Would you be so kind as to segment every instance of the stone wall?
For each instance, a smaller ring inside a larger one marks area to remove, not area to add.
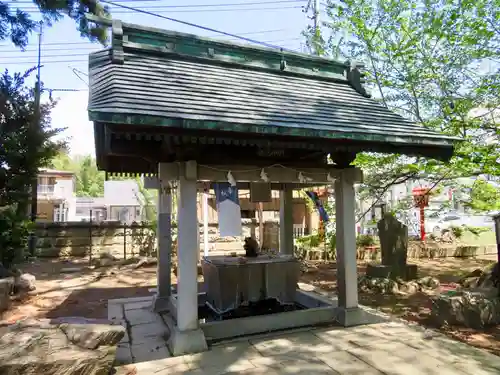
[[[118,222],[103,222],[99,223],[81,222],[67,222],[65,223],[37,223],[36,229],[37,243],[37,254],[41,257],[64,257],[73,256],[77,257],[88,256],[91,252],[93,256],[97,256],[101,253],[109,253],[119,258],[141,255],[145,247],[140,245],[146,240],[153,239],[153,233],[147,226],[140,224],[125,225]],[[244,251],[242,246],[244,237],[255,236],[260,243],[258,222],[254,219],[242,219],[242,237],[220,237],[217,224],[209,223],[209,242],[210,250],[222,252],[233,251]],[[278,249],[279,243],[279,226],[277,222],[270,221],[264,223],[264,246],[269,249]],[[203,251],[203,228],[201,224],[199,228],[200,240],[200,251]],[[155,248],[154,241],[149,248]]]
[[[470,258],[489,259],[497,256],[497,249],[496,245],[482,245],[478,246],[470,245],[449,245],[445,244],[441,245],[422,246],[419,242],[409,242],[407,259],[424,259],[447,258],[453,257],[458,258]],[[322,247],[307,249],[301,249],[297,254],[308,260],[334,259],[336,254],[333,254],[322,246]],[[380,246],[369,249],[357,248],[357,259],[361,261],[381,261]]]
[[[92,255],[97,255],[102,252],[110,253],[116,256],[123,257],[125,252],[127,257],[139,254],[140,250],[137,242],[146,234],[152,233],[147,227],[139,224],[133,225],[126,225],[116,222],[91,223],[87,222],[66,222],[64,223],[37,223],[36,229],[37,243],[37,252],[38,256],[43,257],[88,256],[92,251]]]
[[[140,224],[124,225],[117,222],[90,223],[86,222],[69,222],[65,223],[38,223],[36,228],[37,242],[37,254],[41,257],[88,256],[92,250],[92,256],[97,256],[101,253],[110,253],[119,258],[141,255],[141,250],[145,247],[140,245],[146,239],[153,239],[153,234],[148,227]],[[422,247],[417,243],[410,242],[408,252],[408,258],[480,257],[496,254],[496,246],[438,245]],[[242,219],[242,226],[243,232],[241,237],[220,237],[217,224],[209,223],[209,247],[211,252],[222,252],[243,251],[243,238],[254,235],[260,244],[259,225],[256,219]],[[269,220],[264,223],[264,230],[263,249],[279,250],[279,222],[275,220]],[[363,260],[379,259],[380,255],[378,250],[373,251],[363,251],[358,251],[358,259]],[[307,259],[323,259],[324,247],[307,251]],[[200,251],[203,251],[203,228],[201,224],[199,228],[200,240]],[[156,248],[153,242],[150,247]]]

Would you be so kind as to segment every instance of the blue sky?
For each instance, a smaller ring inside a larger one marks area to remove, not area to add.
[[[117,0],[119,4],[151,11],[166,16],[283,47],[300,51],[305,49],[301,32],[312,22],[302,11],[302,7],[307,5],[307,0],[153,0],[147,1]],[[104,48],[82,38],[76,28],[76,23],[67,17],[44,31],[42,41],[41,78],[46,88],[78,90],[74,92],[53,91],[53,97],[60,99],[52,115],[52,122],[55,127],[67,127],[64,137],[69,137],[71,154],[94,154],[94,141],[92,125],[88,120],[87,111],[87,59],[89,53]],[[229,40],[236,40],[226,36],[220,36],[215,33],[150,16],[111,6],[113,17],[127,22]],[[36,65],[37,47],[37,36],[32,34],[28,48],[23,52],[7,42],[0,43],[0,67],[2,71],[6,68],[12,71],[24,71]],[[8,1],[11,6],[17,6],[29,12],[34,19],[38,18],[35,5],[27,0]],[[225,6],[212,6],[219,4],[233,4]],[[194,7],[201,4],[205,6]]]

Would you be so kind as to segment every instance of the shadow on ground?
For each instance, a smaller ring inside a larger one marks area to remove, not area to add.
[[[88,288],[71,292],[67,298],[60,304],[49,311],[44,315],[48,318],[56,318],[68,316],[77,316],[89,318],[98,318],[107,319],[108,300],[113,299],[140,297],[150,296],[153,294],[148,290],[156,286],[151,285],[149,286],[134,287],[102,288]]]

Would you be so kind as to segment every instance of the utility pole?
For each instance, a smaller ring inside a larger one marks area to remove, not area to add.
[[[37,132],[40,125],[40,116],[41,94],[41,50],[42,40],[43,24],[41,21],[39,25],[38,40],[37,74],[35,84],[34,101],[34,116],[32,124],[33,129],[33,133]],[[38,170],[32,183],[31,194],[31,209],[30,218],[32,223],[36,223],[38,202]],[[36,243],[36,239],[34,231],[31,231],[29,239],[29,251],[31,256],[35,256]]]

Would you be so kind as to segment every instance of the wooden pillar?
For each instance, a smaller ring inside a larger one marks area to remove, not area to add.
[[[294,251],[293,236],[293,189],[285,184],[284,185],[280,192],[280,219],[279,236],[280,234],[279,243],[279,250],[280,254],[287,255],[293,255]]]
[[[336,219],[337,263],[338,295],[338,307],[345,316],[349,310],[357,309],[358,305],[357,273],[356,250],[355,215],[355,199],[354,180],[350,169],[344,169],[334,185],[335,189]],[[342,319],[344,325],[351,325],[346,319]]]
[[[158,257],[157,270],[157,289],[153,307],[156,312],[163,312],[168,310],[168,304],[171,293],[171,260],[172,246],[171,223],[172,202],[171,195],[170,184],[169,165],[164,163],[159,163],[158,174],[159,178],[158,185],[157,224]]]

